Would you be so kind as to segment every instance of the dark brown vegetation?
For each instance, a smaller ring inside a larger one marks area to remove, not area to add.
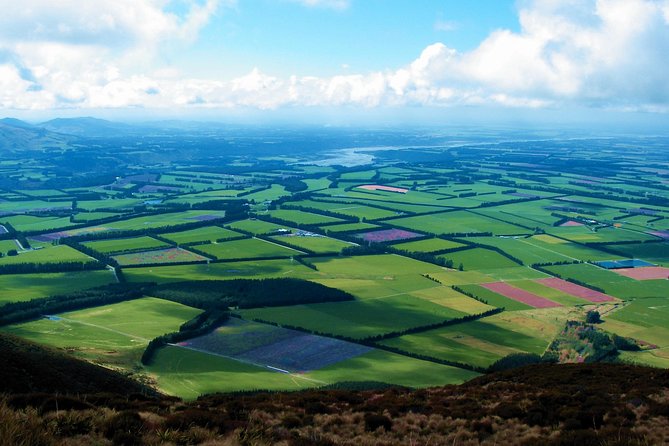
[[[3,363],[0,386],[5,395],[0,401],[0,444],[50,445],[61,444],[79,445],[90,444],[111,445],[156,444],[263,445],[267,444],[300,445],[479,445],[629,445],[666,444],[669,440],[669,371],[635,366],[606,364],[534,365],[483,376],[463,385],[419,390],[388,388],[380,390],[326,390],[283,393],[209,395],[191,403],[147,393],[145,389],[117,374],[16,339],[1,337],[0,347]]]

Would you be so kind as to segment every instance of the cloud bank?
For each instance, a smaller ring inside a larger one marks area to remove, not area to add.
[[[287,78],[275,77],[258,67],[238,79],[226,80],[193,78],[172,70],[157,70],[152,60],[159,47],[175,42],[193,42],[221,5],[221,0],[191,1],[183,14],[169,13],[163,0],[98,0],[91,2],[60,0],[57,7],[47,0],[23,0],[20,6],[6,0],[0,0],[0,4],[7,13],[0,17],[0,107],[7,109],[113,108],[139,107],[154,108],[222,108],[249,107],[268,110],[291,106],[350,106],[371,107],[497,105],[512,107],[559,107],[573,105],[621,110],[669,112],[669,0],[526,0],[519,8],[520,32],[497,29],[470,52],[459,52],[443,43],[431,44],[405,66],[366,73],[318,77],[294,75]],[[298,0],[307,6],[348,7],[348,0]]]

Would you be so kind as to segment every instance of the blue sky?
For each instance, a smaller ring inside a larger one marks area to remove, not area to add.
[[[669,0],[372,0],[24,0],[0,0],[4,13],[0,18],[0,113],[19,116],[76,115],[145,118],[206,116],[211,118],[272,116],[344,118],[354,116],[450,118],[456,116],[508,116],[580,119],[595,116],[652,116],[652,121],[663,121],[669,110]]]
[[[514,1],[502,0],[484,0],[476,2],[425,0],[365,0],[352,2],[345,9],[319,6],[305,7],[302,3],[277,0],[249,0],[224,10],[214,16],[208,26],[203,29],[197,43],[186,53],[179,55],[173,53],[170,59],[181,65],[190,64],[193,69],[205,76],[227,74],[244,75],[256,66],[275,75],[289,76],[293,74],[323,76],[353,72],[364,72],[401,67],[414,58],[428,45],[440,41],[461,51],[473,49],[492,31],[499,28],[518,29],[518,20]]]

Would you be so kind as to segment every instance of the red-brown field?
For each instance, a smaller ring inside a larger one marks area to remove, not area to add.
[[[648,280],[665,279],[669,278],[669,268],[663,267],[643,267],[639,268],[623,268],[611,270],[614,272],[621,275],[637,280]]]
[[[556,278],[546,278],[537,280],[538,283],[563,292],[589,301],[595,303],[614,301],[615,298],[606,294],[563,280]]]
[[[583,226],[583,223],[578,222],[576,221],[570,220],[559,225],[562,227],[572,227]]]
[[[497,282],[493,283],[482,284],[481,286],[506,297],[536,308],[549,308],[562,306],[561,304],[512,286],[504,282]]]
[[[407,193],[408,189],[401,188],[389,186],[379,185],[361,185],[363,186],[358,186],[358,188],[368,190],[380,190],[392,192],[403,193]]]

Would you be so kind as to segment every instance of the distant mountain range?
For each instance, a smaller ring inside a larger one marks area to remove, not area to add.
[[[55,133],[45,128],[27,123],[13,118],[0,119],[0,150],[5,153],[9,151],[40,150],[50,148],[61,148],[65,147],[73,140],[72,136]]]

